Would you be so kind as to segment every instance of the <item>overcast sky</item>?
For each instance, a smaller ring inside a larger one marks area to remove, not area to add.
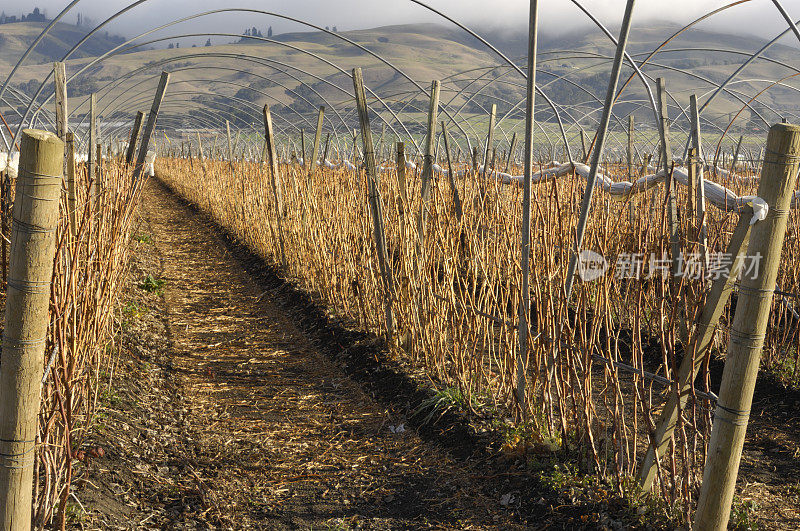
[[[391,24],[441,20],[437,16],[407,0],[150,0],[125,14],[109,30],[131,36],[176,18],[209,10],[237,6],[271,11],[303,19],[322,26],[337,26],[340,31]],[[529,3],[525,0],[427,0],[433,7],[471,26],[500,25],[521,26],[526,23]],[[751,0],[714,17],[705,27],[733,33],[739,31],[771,38],[786,27],[771,0]],[[684,24],[712,10],[732,2],[728,0],[639,0],[636,6],[634,24],[653,19],[665,19]],[[266,27],[271,25],[276,33],[299,30],[299,26],[265,15],[228,13],[206,17],[182,26],[182,32],[220,32],[241,33],[245,27],[256,26],[266,34]],[[570,0],[542,0],[541,27],[547,33],[561,32],[586,23],[587,19]],[[130,3],[117,0],[83,0],[64,18],[74,24],[78,11],[100,22]],[[10,15],[30,12],[35,6],[45,10],[51,19],[70,2],[62,0],[2,0],[0,8]],[[608,25],[618,23],[624,10],[625,0],[582,0],[583,5]],[[792,16],[800,20],[800,1],[783,1]]]

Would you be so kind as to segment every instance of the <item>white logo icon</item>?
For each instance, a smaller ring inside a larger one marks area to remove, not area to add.
[[[608,263],[602,255],[590,250],[581,250],[578,256],[578,274],[581,280],[585,282],[593,281],[602,277],[608,269]]]

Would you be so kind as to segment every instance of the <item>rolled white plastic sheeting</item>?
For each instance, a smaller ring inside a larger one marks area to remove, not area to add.
[[[145,171],[150,177],[154,177],[155,173],[154,172],[154,164],[156,157],[156,152],[152,150],[147,152],[145,159]]]
[[[6,153],[0,153],[0,172],[5,170],[7,174],[11,179],[15,179],[17,177],[19,161],[19,152],[15,152],[10,156]]]

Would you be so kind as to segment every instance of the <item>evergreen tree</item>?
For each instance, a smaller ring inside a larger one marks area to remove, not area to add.
[[[208,47],[212,46],[212,44],[210,38],[206,41],[205,46]]]
[[[268,31],[268,37],[272,37],[273,35],[273,31],[271,26],[269,26]]]

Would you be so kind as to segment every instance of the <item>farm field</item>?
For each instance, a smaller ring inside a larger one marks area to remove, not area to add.
[[[490,9],[468,0],[454,7],[444,0],[397,2],[379,8],[354,1],[185,5],[148,0],[117,7],[86,2],[33,6],[14,0],[0,12],[0,245],[0,529],[697,529],[797,529],[800,525],[800,121],[797,107],[800,37],[790,7],[777,0],[742,0],[711,8],[679,1],[668,13],[636,1],[508,2]]]

